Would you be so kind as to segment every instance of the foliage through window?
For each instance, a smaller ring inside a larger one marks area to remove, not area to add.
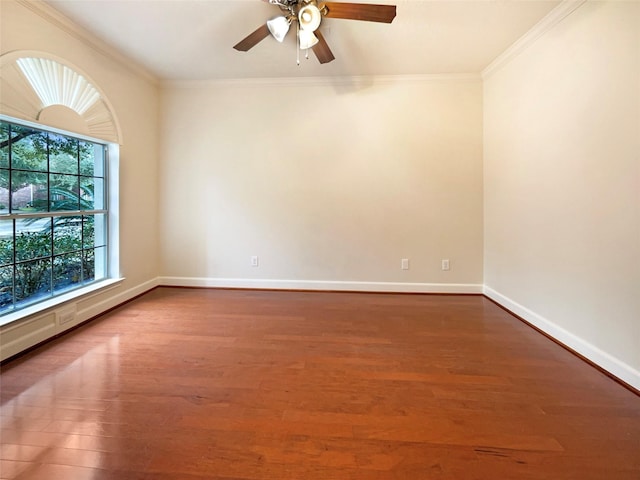
[[[5,121],[0,121],[0,316],[106,278],[107,272],[106,145]]]

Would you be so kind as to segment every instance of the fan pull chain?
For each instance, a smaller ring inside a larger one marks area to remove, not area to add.
[[[297,66],[300,66],[300,37],[299,35],[300,27],[298,22],[296,22],[297,30]]]

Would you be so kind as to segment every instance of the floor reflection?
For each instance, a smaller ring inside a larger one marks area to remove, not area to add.
[[[115,444],[109,439],[117,436],[121,409],[113,406],[118,402],[120,367],[120,335],[112,335],[73,359],[66,360],[58,365],[43,365],[36,375],[25,373],[33,371],[33,365],[40,361],[41,357],[33,356],[3,370],[1,377],[3,389],[3,403],[0,407],[0,417],[2,433],[2,478],[31,478],[40,464],[53,463],[92,468],[101,466],[104,461],[104,452],[113,452]],[[79,351],[84,346],[78,341]],[[69,353],[69,343],[64,352]]]

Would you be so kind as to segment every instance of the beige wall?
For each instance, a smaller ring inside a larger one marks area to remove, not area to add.
[[[450,77],[380,79],[348,83],[304,80],[169,85],[162,91],[162,110],[158,88],[131,65],[89,45],[74,27],[46,18],[23,2],[1,1],[0,45],[3,53],[15,50],[38,50],[62,57],[87,73],[106,94],[119,121],[125,141],[121,151],[121,260],[125,283],[77,303],[79,322],[161,282],[168,284],[420,291],[481,291],[488,295],[640,389],[640,48],[638,2],[587,2],[521,52],[486,76],[483,85],[478,78]],[[72,326],[53,312],[2,329],[3,357]],[[443,272],[439,266],[442,258],[451,259],[451,271]],[[400,258],[410,258],[410,271],[400,270]],[[259,255],[260,267],[250,267],[250,256]]]
[[[485,286],[491,296],[640,389],[640,2],[587,2],[513,60],[484,80]]]
[[[162,273],[165,282],[180,284],[398,290],[479,291],[482,281],[482,90],[479,78],[460,77],[382,80],[364,85],[331,84],[318,81],[283,81],[170,86],[164,90],[160,206],[162,214]],[[441,271],[442,258],[450,259],[451,271]],[[249,266],[252,254],[260,256],[259,268]],[[400,270],[401,258],[410,259],[410,270]]]
[[[86,73],[102,90],[110,102],[121,127],[123,144],[120,150],[120,257],[122,274],[125,278],[124,282],[104,293],[76,303],[78,315],[75,321],[60,325],[52,314],[15,323],[3,328],[1,333],[2,357],[15,353],[21,348],[42,340],[154,286],[157,281],[159,260],[157,235],[158,211],[157,207],[159,94],[156,85],[124,64],[99,51],[82,38],[77,29],[57,22],[56,18],[47,16],[48,8],[30,6],[10,0],[1,0],[0,5],[0,45],[2,54],[18,50],[31,50],[43,52],[62,58]]]

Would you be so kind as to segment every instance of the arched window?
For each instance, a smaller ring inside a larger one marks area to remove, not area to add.
[[[35,52],[12,52],[1,57],[2,114],[0,118],[0,324],[12,320],[96,289],[119,276],[117,234],[117,175],[118,147],[120,140],[119,129],[106,98],[89,78],[75,68],[55,58]]]

